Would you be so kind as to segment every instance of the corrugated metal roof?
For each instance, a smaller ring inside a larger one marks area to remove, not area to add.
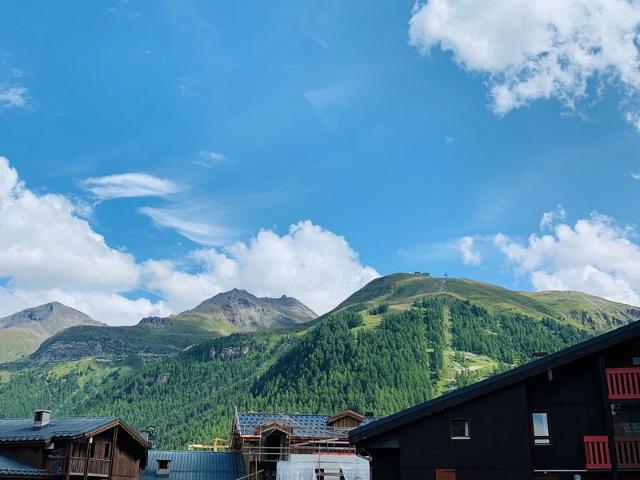
[[[0,454],[0,476],[36,476],[40,477],[45,476],[50,476],[50,473],[45,470],[35,468],[15,461]]]
[[[168,451],[156,450],[148,450],[148,463],[139,480],[235,480],[244,475],[244,466],[241,454],[237,453],[223,452]],[[169,475],[160,475],[156,474],[157,466],[157,460],[170,460]]]
[[[49,424],[39,428],[33,428],[33,419],[0,419],[0,442],[27,441],[47,441],[53,438],[69,437],[73,437],[93,431],[117,420],[115,417],[80,417],[76,418],[52,418]]]
[[[255,435],[259,426],[274,422],[278,422],[290,427],[292,427],[292,435],[311,438],[315,437],[320,438],[327,438],[335,436],[338,431],[327,424],[332,415],[312,414],[295,414],[273,413],[249,412],[238,413],[238,427],[241,435]],[[378,419],[380,417],[365,417],[362,422],[362,426],[366,425]]]

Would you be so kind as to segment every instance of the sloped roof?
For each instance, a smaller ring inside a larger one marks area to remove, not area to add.
[[[297,414],[275,413],[251,412],[240,412],[237,416],[237,427],[241,435],[256,435],[259,427],[273,422],[277,422],[292,428],[292,435],[307,438],[328,438],[336,435],[336,429],[328,424],[332,416],[319,414]],[[380,417],[364,417],[361,425],[365,425],[379,418]]]
[[[118,423],[119,419],[115,417],[89,417],[63,418],[53,417],[48,425],[38,428],[33,428],[33,419],[29,418],[13,419],[0,419],[0,442],[48,441],[54,438],[65,438],[82,436],[87,433],[89,433],[109,425]]]
[[[43,477],[51,476],[51,474],[45,470],[36,468],[20,463],[0,454],[0,477],[7,476]]]
[[[417,420],[498,390],[508,387],[551,369],[555,368],[600,352],[606,349],[639,336],[640,332],[640,321],[636,321],[537,360],[463,388],[451,392],[431,400],[362,426],[349,432],[349,439],[351,443],[357,443]]]
[[[245,474],[242,455],[238,453],[216,452],[173,451],[149,450],[147,467],[141,473],[140,480],[160,480],[164,479],[173,480],[235,480]],[[169,475],[156,475],[157,460],[170,460]]]

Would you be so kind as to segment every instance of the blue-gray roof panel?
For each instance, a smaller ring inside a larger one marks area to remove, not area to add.
[[[78,436],[93,431],[118,420],[116,417],[80,417],[76,418],[52,418],[49,424],[39,428],[33,428],[33,419],[0,419],[0,442],[35,441],[48,441],[53,438],[70,437]]]
[[[32,477],[37,476],[39,477],[50,476],[50,473],[45,470],[39,469],[20,463],[0,454],[0,476],[27,476]]]
[[[278,422],[290,427],[292,427],[292,433],[296,436],[312,438],[326,438],[336,435],[336,429],[326,424],[331,417],[330,415],[314,414],[294,414],[272,413],[248,412],[238,413],[238,427],[241,435],[255,435],[259,426],[274,422]],[[378,419],[380,417],[365,417],[360,425],[366,425]]]
[[[147,467],[141,474],[140,480],[235,480],[244,475],[244,466],[241,454],[226,452],[166,451],[158,450],[149,450]],[[156,474],[157,466],[157,460],[170,460],[169,475],[160,475]]]

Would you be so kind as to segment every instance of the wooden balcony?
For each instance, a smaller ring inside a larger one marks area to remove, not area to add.
[[[606,369],[606,375],[609,395],[609,399],[615,400],[620,399],[624,400],[631,399],[640,399],[640,367],[631,367],[627,368],[612,368]]]
[[[585,436],[584,441],[586,464],[587,470],[611,470],[612,466],[608,437],[606,436]],[[640,470],[640,437],[615,437],[615,448],[617,456],[617,465],[619,470]]]
[[[51,456],[47,461],[47,470],[55,474],[65,474],[67,467],[67,459],[69,463],[69,473],[72,475],[84,475],[86,460],[84,457],[57,457]],[[88,463],[87,473],[89,476],[100,477],[109,477],[110,461],[106,459],[89,458]]]
[[[608,440],[608,436],[585,436],[584,441],[586,464],[586,468],[589,470],[611,470],[611,460]]]

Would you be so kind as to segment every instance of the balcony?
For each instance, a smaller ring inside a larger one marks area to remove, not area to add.
[[[587,470],[611,470],[612,466],[608,438],[607,436],[585,436],[584,441],[586,464]],[[615,437],[615,448],[617,455],[618,470],[636,470],[640,469],[640,437]]]
[[[69,473],[72,475],[84,475],[86,460],[84,457],[65,457],[51,456],[47,461],[47,470],[55,474],[62,474],[66,473],[67,461],[69,462]],[[110,461],[107,459],[89,458],[88,463],[87,473],[89,476],[104,477],[108,477],[110,465]]]
[[[609,395],[609,399],[615,400],[640,399],[640,367],[630,367],[628,368],[612,368],[606,369],[606,375]]]

